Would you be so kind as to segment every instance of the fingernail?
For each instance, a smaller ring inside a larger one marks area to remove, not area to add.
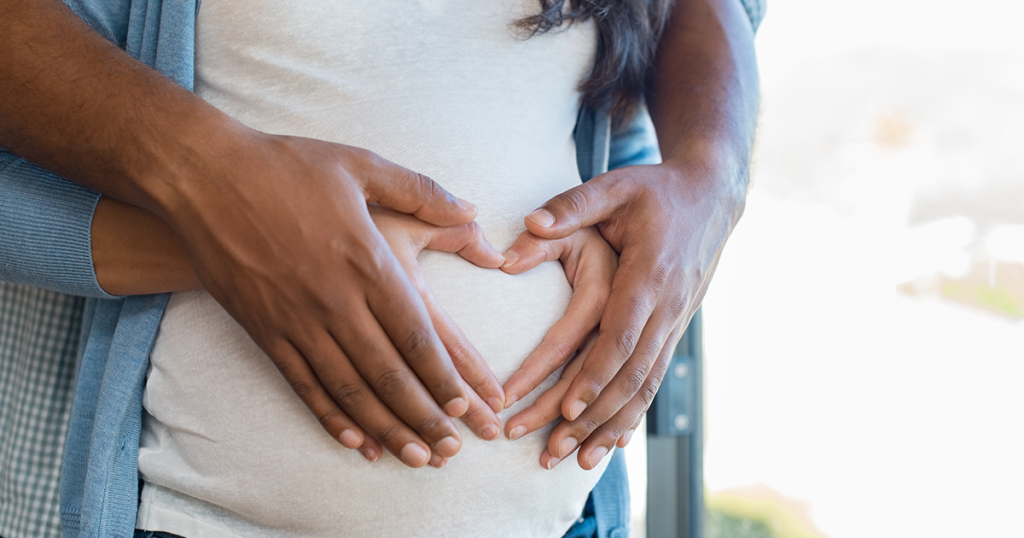
[[[364,458],[371,462],[375,462],[379,457],[378,453],[374,449],[364,447],[359,449],[360,453],[362,454]]]
[[[630,442],[633,435],[635,431],[635,429],[630,429],[624,434],[624,438],[623,442],[621,446],[624,448]]]
[[[430,465],[435,468],[439,469],[443,467],[446,463],[446,459],[437,454],[433,454],[430,459]]]
[[[407,465],[414,467],[418,467],[427,463],[429,456],[426,450],[416,443],[409,443],[402,448],[401,453],[401,460]]]
[[[457,439],[452,436],[447,436],[435,444],[434,447],[435,451],[442,455],[446,454],[450,456],[456,454],[462,445]]]
[[[512,395],[507,398],[507,399],[505,403],[504,408],[507,409],[511,407],[518,401],[519,397],[516,395]]]
[[[549,470],[553,469],[561,460],[561,458],[557,458],[553,457],[552,458],[548,460],[546,467]]]
[[[595,468],[600,462],[603,458],[608,452],[608,448],[601,446],[599,446],[591,452],[587,459],[591,469]]]
[[[506,261],[502,266],[502,268],[508,268],[515,264],[519,260],[520,256],[518,252],[514,250],[508,250],[504,255]]]
[[[496,438],[500,435],[500,428],[493,424],[489,424],[482,429],[482,433],[486,440],[492,440]]]
[[[553,225],[555,221],[555,219],[551,213],[543,209],[538,209],[526,217],[542,227],[547,228]]]
[[[458,417],[464,415],[468,408],[468,402],[463,398],[459,397],[450,401],[444,405],[444,410],[447,415],[451,417]]]
[[[571,421],[576,419],[586,408],[587,404],[580,400],[578,400],[569,405],[569,415],[568,419]]]
[[[565,457],[571,454],[573,450],[577,447],[578,443],[577,439],[572,437],[568,437],[559,442],[558,449],[559,457]]]
[[[347,448],[354,449],[360,446],[362,440],[359,434],[353,430],[349,429],[344,429],[339,436],[340,443]]]
[[[520,438],[526,433],[527,429],[525,426],[520,425],[512,429],[509,433],[509,439],[514,441]]]
[[[468,212],[476,213],[478,209],[476,205],[466,200],[460,198],[456,198],[458,205],[463,209]]]
[[[503,402],[499,398],[495,397],[490,397],[487,401],[492,410],[497,413],[503,410],[504,406]]]

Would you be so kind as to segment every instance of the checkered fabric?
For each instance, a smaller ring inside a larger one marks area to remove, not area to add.
[[[40,538],[59,537],[61,533],[58,502],[59,472],[70,415],[74,372],[84,304],[84,299],[27,286],[0,282],[0,536],[7,538]]]

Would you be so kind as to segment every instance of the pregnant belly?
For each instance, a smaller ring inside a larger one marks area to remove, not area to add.
[[[140,471],[147,483],[139,520],[176,521],[178,532],[189,536],[218,535],[218,529],[245,536],[560,536],[581,513],[584,501],[604,470],[583,471],[572,458],[550,472],[541,468],[538,461],[550,431],[549,427],[518,440],[481,441],[461,424],[464,448],[444,469],[409,469],[390,455],[372,464],[328,437],[267,358],[216,302],[203,291],[173,295],[155,345],[144,401],[147,412],[139,458]],[[475,267],[453,255],[425,251],[420,263],[441,304],[470,338],[502,383],[516,370],[566,308],[571,290],[558,262],[546,263],[527,274],[514,276]],[[557,379],[557,372],[537,391],[500,416],[504,420],[531,402]]]

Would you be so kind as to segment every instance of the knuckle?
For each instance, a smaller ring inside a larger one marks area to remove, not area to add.
[[[366,398],[365,391],[355,384],[344,383],[331,390],[331,395],[334,400],[341,408],[346,410],[357,409],[365,402]]]
[[[349,257],[349,264],[358,277],[372,286],[381,283],[386,275],[390,273],[391,265],[390,261],[391,255],[390,247],[385,243],[379,244],[375,241],[364,247],[365,255]]]
[[[348,154],[348,166],[345,168],[350,168],[357,173],[352,175],[358,179],[363,188],[374,198],[379,193],[379,186],[371,178],[377,176],[376,171],[382,166],[381,159],[377,154],[367,149],[350,146],[346,146],[345,150]]]
[[[369,163],[375,165],[381,165],[383,160],[378,154],[368,149],[355,146],[346,146],[346,150],[355,158]]]
[[[614,349],[619,356],[627,357],[631,355],[635,346],[635,343],[639,337],[638,330],[632,326],[624,328],[619,332],[613,336],[613,341]]]
[[[578,439],[583,439],[589,436],[594,431],[598,429],[603,423],[603,421],[599,420],[595,417],[579,417],[576,422],[578,431],[585,433],[585,435],[577,438]]]
[[[644,290],[640,288],[639,293],[634,294],[630,297],[626,306],[626,313],[631,319],[638,318],[646,311],[648,303],[648,299],[643,292]]]
[[[454,365],[458,367],[470,365],[473,354],[473,349],[470,344],[459,339],[459,340],[450,342],[446,341],[445,344],[450,357]]]
[[[432,393],[444,395],[445,400],[455,397],[462,397],[461,382],[457,381],[457,379],[450,376],[445,376],[433,385]]]
[[[658,389],[656,386],[651,385],[647,385],[642,388],[639,393],[644,406],[645,411],[651,405],[657,393]]]
[[[689,303],[685,293],[680,292],[678,293],[674,293],[669,296],[665,302],[665,306],[673,318],[677,319],[681,317],[686,308]]]
[[[652,403],[658,391],[660,384],[660,378],[653,377],[646,383],[642,385],[638,393],[639,396],[643,405],[644,410],[648,409]]]
[[[548,358],[545,362],[547,366],[554,367],[563,365],[577,352],[578,348],[574,343],[563,338],[552,338],[545,342],[541,342],[547,345]]]
[[[486,414],[482,407],[471,404],[466,413],[459,419],[468,424],[476,424],[484,422],[487,418]]]
[[[403,430],[398,424],[390,424],[379,429],[375,434],[375,436],[382,445],[386,446],[393,447],[401,443],[403,435]]]
[[[655,290],[659,290],[663,289],[665,284],[669,279],[673,272],[665,263],[658,261],[650,269],[648,277],[648,284]]]
[[[579,393],[584,401],[593,402],[601,393],[604,388],[604,384],[598,379],[588,378],[581,380]]]
[[[588,206],[588,200],[584,192],[578,189],[572,189],[562,194],[561,200],[564,205],[565,209],[573,213],[580,214],[586,213]]]
[[[613,420],[604,424],[602,428],[598,431],[596,435],[599,439],[599,444],[614,444],[625,432],[627,428],[623,425],[621,420]]]
[[[433,341],[432,334],[427,330],[423,328],[415,328],[404,337],[401,344],[401,349],[402,355],[408,359],[413,360],[420,359],[426,356],[431,350],[433,346]]]
[[[305,402],[308,402],[316,393],[316,387],[310,383],[303,381],[289,381],[292,390]]]
[[[414,429],[426,438],[432,439],[436,438],[439,439],[447,433],[447,429],[445,426],[445,421],[435,416],[429,416],[418,423]]]
[[[623,380],[622,390],[625,397],[630,398],[640,390],[646,380],[647,374],[646,370],[640,367],[636,367],[627,372]]]
[[[654,363],[662,352],[664,347],[668,345],[667,340],[669,335],[663,332],[648,340],[637,352],[645,364],[650,365]]]
[[[414,179],[421,187],[424,195],[430,198],[443,197],[447,198],[448,193],[437,183],[430,178],[417,172],[412,172]]]
[[[338,410],[333,408],[321,413],[317,413],[316,417],[319,423],[325,428],[335,419],[342,417]]]
[[[405,395],[410,385],[407,375],[401,370],[388,369],[377,375],[374,385],[374,389],[381,398],[385,400],[392,401]]]

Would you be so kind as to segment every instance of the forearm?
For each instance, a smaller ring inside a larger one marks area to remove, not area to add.
[[[749,161],[753,143],[759,99],[758,76],[753,41],[753,30],[750,20],[737,0],[677,0],[659,46],[651,89],[647,97],[664,161],[668,166],[691,170],[695,167],[713,169],[715,173],[687,175],[690,185],[727,199],[736,207],[733,225],[741,212],[749,181]],[[704,181],[705,185],[693,185],[693,181]]]
[[[529,232],[546,239],[562,238],[583,226],[595,224],[620,258],[596,342],[561,398],[562,421],[552,433],[541,463],[550,469],[580,446],[578,461],[585,468],[593,468],[614,444],[624,445],[651,402],[668,367],[674,347],[703,298],[726,241],[743,211],[749,179],[749,164],[757,113],[758,87],[751,21],[738,0],[677,0],[656,54],[653,80],[647,99],[664,161],[661,165],[631,167],[611,171],[557,196],[525,219]]]
[[[197,289],[202,288],[182,241],[165,222],[151,212],[104,197],[98,203],[93,221],[91,241],[96,278],[103,289],[112,295],[138,295]]]
[[[212,142],[224,133],[239,129],[237,124],[187,90],[134,59],[98,35],[58,0],[9,0],[0,4],[0,72],[5,73],[0,86],[0,144],[25,158],[74,181],[108,195],[158,212],[171,203],[171,192],[191,177],[186,168],[204,160],[196,148],[209,151],[218,146]]]

